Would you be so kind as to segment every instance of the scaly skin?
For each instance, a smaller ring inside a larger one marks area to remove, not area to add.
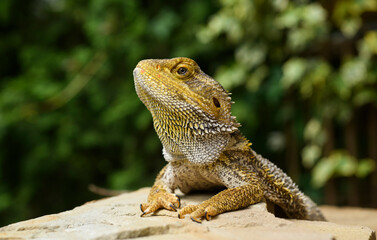
[[[187,193],[192,190],[200,190],[223,186],[227,188],[211,198],[198,205],[190,205],[182,208],[177,215],[182,219],[186,214],[190,214],[192,220],[200,223],[203,217],[208,220],[212,217],[224,212],[243,208],[266,199],[280,207],[288,218],[315,220],[325,220],[321,212],[312,200],[301,192],[289,177],[273,163],[257,154],[250,147],[251,143],[238,131],[239,124],[230,112],[232,103],[230,96],[219,83],[204,73],[193,60],[186,58],[175,58],[171,59],[153,59],[140,61],[134,71],[135,86],[138,96],[152,114],[154,127],[163,145],[163,155],[168,163],[159,173],[148,197],[148,202],[141,205],[142,216],[152,213],[161,208],[176,211],[180,206],[180,199],[173,193],[178,187],[182,192]]]

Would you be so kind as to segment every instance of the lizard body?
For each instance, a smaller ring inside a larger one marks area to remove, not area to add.
[[[168,164],[163,168],[157,177],[148,197],[148,202],[141,205],[142,215],[152,213],[161,208],[176,211],[180,206],[180,201],[173,191],[178,188],[186,194],[192,190],[202,190],[222,186],[228,188],[198,205],[189,205],[180,210],[178,216],[181,218],[188,213],[193,221],[200,222],[204,216],[208,221],[212,216],[228,211],[240,209],[261,201],[265,199],[280,207],[288,218],[315,220],[325,220],[319,209],[313,201],[301,192],[293,181],[286,174],[270,161],[257,154],[250,148],[251,144],[241,133],[237,127],[241,126],[231,114],[231,98],[225,89],[216,81],[201,70],[194,60],[187,58],[175,58],[171,59],[153,59],[140,61],[134,71],[135,88],[140,99],[152,114],[154,127],[163,145],[163,155]]]

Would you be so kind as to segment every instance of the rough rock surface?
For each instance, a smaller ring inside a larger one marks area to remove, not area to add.
[[[372,209],[352,207],[342,207],[326,206],[322,206],[321,209],[327,217],[328,221],[340,224],[348,225],[352,225],[365,226],[370,228],[375,231],[377,231],[377,209]]]
[[[154,240],[161,239],[174,240],[181,239],[185,240],[198,239],[228,240],[233,239],[257,239],[276,240],[283,239],[328,240],[332,239],[343,240],[350,239],[371,240],[376,239],[374,231],[367,227],[357,226],[361,220],[360,225],[368,225],[363,216],[375,220],[368,227],[376,227],[377,210],[362,210],[361,215],[354,209],[339,209],[332,207],[323,207],[324,213],[329,220],[337,223],[327,222],[314,222],[298,220],[289,220],[277,218],[272,214],[267,212],[265,203],[260,203],[241,210],[222,214],[209,221],[205,221],[201,224],[195,223],[188,219],[177,219],[177,213],[161,210],[153,216],[140,218],[139,204],[146,200],[150,188],[145,188],[137,191],[109,198],[91,202],[69,211],[45,216],[13,224],[0,228],[0,239],[109,239],[118,239],[141,238],[147,240]],[[195,204],[211,196],[203,194],[183,196],[182,205]],[[345,223],[348,225],[342,225],[338,223]]]

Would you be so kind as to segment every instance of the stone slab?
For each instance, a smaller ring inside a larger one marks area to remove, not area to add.
[[[144,188],[137,191],[88,203],[65,212],[45,216],[13,224],[0,228],[0,239],[85,239],[102,240],[142,238],[146,240],[179,239],[188,240],[199,239],[230,240],[237,239],[294,240],[299,239],[312,240],[330,240],[334,239],[341,240],[355,239],[366,240],[375,240],[375,232],[368,227],[358,226],[349,222],[345,225],[329,222],[316,222],[297,220],[290,220],[278,218],[267,211],[265,203],[256,204],[245,209],[222,214],[209,221],[204,221],[200,224],[192,222],[188,217],[181,219],[177,219],[177,213],[164,210],[159,211],[151,216],[140,217],[140,203],[145,202],[150,188]],[[182,205],[191,204],[196,204],[211,197],[207,194],[195,194],[182,197]],[[324,214],[329,220],[336,219],[326,213],[336,211],[339,215],[343,210],[324,207]]]

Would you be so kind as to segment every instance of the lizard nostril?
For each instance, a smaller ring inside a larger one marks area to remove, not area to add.
[[[160,70],[161,68],[162,67],[158,64],[155,66],[156,70]]]

